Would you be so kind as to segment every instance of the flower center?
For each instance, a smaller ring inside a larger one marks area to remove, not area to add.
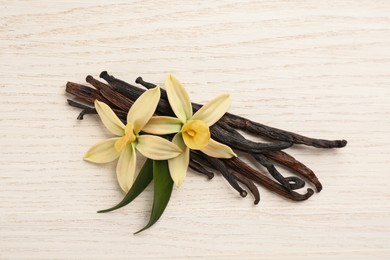
[[[127,145],[135,141],[136,139],[136,135],[135,135],[133,130],[134,128],[133,124],[129,123],[128,123],[125,128],[125,131],[124,136],[123,136],[115,142],[115,147],[118,152],[122,151],[123,148]]]
[[[201,120],[190,120],[186,122],[182,128],[182,133],[183,139],[187,147],[194,150],[198,150],[202,149],[206,146],[208,145],[210,138],[210,134],[209,127]]]
[[[196,132],[193,130],[187,130],[187,134],[192,137],[195,136]]]

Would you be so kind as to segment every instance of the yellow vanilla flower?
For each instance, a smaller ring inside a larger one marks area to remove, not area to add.
[[[164,160],[176,157],[183,151],[176,145],[163,138],[151,135],[138,135],[154,113],[160,98],[160,88],[158,87],[148,90],[141,95],[131,107],[127,115],[127,125],[125,126],[119,118],[115,114],[107,104],[95,100],[95,108],[103,123],[110,132],[117,136],[98,143],[89,149],[83,159],[95,163],[107,163],[113,161],[119,157],[118,163],[116,168],[117,178],[121,188],[127,193],[133,184],[136,165],[136,149],[143,155],[148,158],[155,160]]]
[[[182,85],[173,75],[169,74],[166,79],[165,85],[169,102],[171,107],[177,118],[165,116],[153,116],[143,129],[145,132],[162,135],[167,134],[177,133],[174,137],[172,141],[182,149],[183,153],[176,157],[168,160],[169,168],[171,176],[176,185],[180,186],[186,175],[189,163],[190,154],[189,153],[190,149],[199,150],[212,157],[221,158],[230,158],[236,156],[231,148],[210,138],[210,134],[209,127],[218,121],[227,111],[232,100],[228,94],[223,94],[212,100],[203,106],[193,115],[192,106],[188,94]]]

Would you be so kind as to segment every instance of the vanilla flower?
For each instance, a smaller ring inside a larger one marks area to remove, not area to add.
[[[173,75],[169,74],[166,79],[165,85],[169,102],[171,107],[177,118],[165,116],[153,116],[142,131],[160,135],[177,133],[173,138],[172,142],[179,146],[183,151],[179,156],[168,160],[169,168],[171,176],[177,187],[180,186],[186,175],[189,163],[190,156],[189,149],[198,150],[212,157],[221,158],[230,158],[236,156],[230,147],[211,139],[209,127],[218,121],[227,111],[232,100],[228,94],[223,94],[212,100],[203,106],[193,115],[192,106],[188,94],[182,85]]]
[[[182,151],[178,146],[161,137],[150,135],[138,135],[154,113],[160,98],[160,88],[158,87],[148,90],[139,97],[130,109],[127,115],[127,123],[125,126],[107,104],[95,100],[95,106],[96,110],[107,129],[117,137],[111,138],[98,143],[91,147],[84,157],[85,160],[95,163],[107,163],[113,161],[119,157],[116,169],[117,177],[119,183],[124,192],[128,192],[133,183],[136,164],[136,149],[143,155],[148,158],[155,160],[165,160],[178,156]]]

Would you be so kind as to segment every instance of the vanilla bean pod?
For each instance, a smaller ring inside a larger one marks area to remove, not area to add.
[[[297,190],[302,188],[306,185],[305,181],[295,176],[288,176],[290,177],[285,177],[285,180],[289,183],[291,190]]]
[[[291,142],[295,144],[303,144],[308,146],[312,146],[318,148],[341,148],[346,146],[347,142],[346,140],[328,140],[312,138],[304,136],[291,132],[272,127],[270,127],[260,123],[254,122],[250,120],[230,113],[226,113],[222,120],[229,125],[238,129],[247,131],[251,133],[260,135],[276,140]]]
[[[205,175],[207,176],[209,180],[213,178],[214,177],[214,173],[208,170],[200,163],[194,160],[190,160],[189,165],[189,167],[195,171]]]
[[[113,89],[111,86],[99,81],[95,79],[90,75],[86,76],[86,81],[96,88],[100,93],[100,94],[112,103],[116,105],[118,107],[125,111],[128,111],[131,106],[133,105],[134,101],[129,99],[123,95]]]
[[[289,182],[284,178],[286,177],[282,176],[276,168],[264,155],[260,154],[252,154],[253,158],[266,168],[273,178],[279,182],[282,186],[287,187],[291,190],[291,189]]]
[[[254,204],[256,205],[259,203],[260,199],[260,194],[258,189],[254,183],[248,178],[236,171],[230,170],[231,174],[241,183],[247,187],[254,197]]]
[[[219,171],[232,187],[239,192],[239,193],[242,197],[246,197],[247,196],[247,192],[239,185],[237,181],[232,174],[228,169],[223,161],[225,160],[223,160],[211,157],[206,155],[200,154],[200,152],[196,151],[191,151],[195,153],[196,153],[206,159],[211,166],[215,169]]]
[[[82,109],[87,109],[91,110],[91,113],[89,114],[95,114],[97,113],[95,108],[93,107],[91,107],[80,102],[74,101],[76,100],[67,99],[68,104],[71,106]]]
[[[190,157],[195,161],[210,169],[214,169],[214,166],[208,162],[205,158],[206,155],[202,153],[198,152],[194,150],[190,150]]]
[[[280,142],[266,143],[254,142],[247,139],[243,136],[235,129],[222,121],[218,121],[216,124],[217,127],[223,129],[218,129],[219,132],[223,132],[233,138],[229,140],[229,144],[231,144],[230,140],[234,143],[230,146],[239,150],[244,147],[238,144],[242,143],[246,143],[247,149],[241,151],[249,153],[261,153],[265,151],[276,151],[285,149],[290,147],[294,144],[291,142],[283,142],[285,141]],[[221,141],[223,137],[221,136]],[[214,133],[217,134],[219,133]]]
[[[237,181],[241,183],[247,187],[247,188],[252,194],[255,200],[254,201],[255,206],[259,203],[260,199],[260,194],[256,186],[251,179],[248,178],[236,171],[234,171],[229,168],[228,170],[230,175]],[[191,159],[193,159],[201,165],[205,165],[209,168],[214,169],[218,171],[220,171],[219,169],[215,169],[215,167],[208,162],[205,155],[197,152],[191,151]]]
[[[97,113],[95,108],[94,107],[90,107],[86,105],[73,100],[67,99],[68,104],[71,106],[76,107],[82,109],[82,110],[79,114],[77,118],[79,120],[83,120],[84,116],[84,115],[89,114],[95,114]]]
[[[100,81],[95,79],[93,76],[89,75],[88,75],[85,80],[93,86],[99,91],[107,89],[114,89],[111,86]]]
[[[102,102],[107,103],[113,105],[99,93],[99,91],[93,88],[83,85],[71,82],[67,82],[66,87],[66,92],[86,101],[87,102],[93,104],[96,99]]]
[[[92,104],[89,106],[74,100],[67,99],[68,104],[71,106],[82,109],[82,110],[78,116],[77,119],[79,120],[83,120],[84,115],[89,114],[97,114],[97,112],[95,108],[94,107],[90,107],[94,104]],[[127,113],[121,110],[115,109],[113,109],[113,111],[118,117],[118,118],[122,119],[123,122],[125,122],[127,114]]]
[[[256,170],[245,163],[237,157],[236,157],[226,160],[226,164],[235,171],[239,172],[243,175],[263,186],[268,189],[286,198],[296,201],[302,201],[310,198],[314,193],[313,189],[308,188],[306,194],[300,194],[294,191],[290,191],[286,190],[283,186],[265,176]]]
[[[304,136],[291,132],[272,127],[270,127],[260,123],[254,122],[250,120],[230,113],[227,113],[219,120],[226,123],[232,127],[247,131],[251,133],[260,135],[271,139],[294,143],[297,144],[302,144],[319,148],[341,148],[347,145],[347,140],[328,140],[312,138]],[[144,81],[141,76],[136,79],[136,82],[147,88],[151,88],[155,86],[154,84]],[[200,104],[192,103],[194,108],[199,108]],[[162,90],[162,98],[166,97],[166,92]]]
[[[280,151],[271,151],[269,152],[263,153],[266,157],[291,169],[298,174],[313,183],[317,190],[319,193],[322,189],[322,185],[313,171],[305,165],[297,160],[295,158],[288,154],[284,152]]]
[[[234,171],[229,168],[228,170],[230,174],[237,181],[245,185],[252,194],[255,199],[253,204],[257,204],[260,200],[260,195],[258,190],[256,186],[251,179],[248,178],[244,176],[238,172]],[[190,151],[191,157],[191,161],[194,161],[204,166],[214,170],[219,171],[219,169],[215,169],[215,167],[209,163],[206,158],[208,156],[200,152],[194,151]]]
[[[134,102],[119,93],[115,91],[108,85],[95,79],[90,75],[86,77],[86,81],[96,88],[96,89],[72,82],[68,82],[66,85],[66,92],[75,96],[93,105],[95,99],[106,103],[111,106],[113,110],[122,120],[126,120],[126,116],[127,112]],[[78,119],[83,119],[84,114],[96,114],[96,110],[93,108],[85,108],[80,114]],[[87,94],[90,93],[90,95]]]
[[[142,77],[139,76],[135,81],[135,83],[139,84],[148,89],[154,88],[156,85],[152,83],[148,82],[145,82]],[[167,93],[164,88],[164,90],[161,93],[161,98],[165,99],[166,100],[168,99],[167,94]],[[195,105],[199,105],[200,106],[199,104],[195,104]],[[192,104],[194,104],[193,102]]]
[[[291,147],[294,143],[288,142],[266,143],[254,142],[247,139],[237,132],[237,134],[232,134],[222,127],[221,128],[219,122],[210,127],[210,132],[212,137],[216,140],[223,143],[228,145],[232,148],[245,152],[250,153],[262,153],[266,151],[276,151],[284,149]]]
[[[116,78],[115,77],[110,75],[105,71],[104,71],[100,73],[100,78],[102,78],[115,90],[126,97],[134,101],[135,100],[146,91],[142,89]],[[167,100],[160,98],[160,100],[156,109],[156,114],[160,114],[168,116],[174,116],[174,114]],[[162,88],[161,91],[162,93]]]
[[[118,115],[122,115],[122,111],[117,109],[121,109],[128,112],[128,108],[134,103],[118,93],[110,89],[111,88],[106,89],[96,88],[99,90],[80,84],[71,82],[67,82],[66,87],[66,92],[92,105],[93,106],[95,100],[98,100],[107,104],[112,107],[113,111]],[[92,107],[85,107],[79,115],[78,119],[82,121],[84,114],[96,114],[96,110]],[[68,104],[76,106],[76,102],[68,99]],[[127,110],[123,109],[127,107]],[[108,92],[107,95],[104,93]]]
[[[238,191],[242,197],[247,197],[247,192],[241,188],[237,182],[238,181],[245,185],[253,195],[255,199],[254,203],[257,204],[260,200],[260,195],[258,190],[254,183],[248,178],[240,174],[239,172],[233,171],[227,168],[224,162],[224,159],[219,159],[208,156],[200,152],[196,151],[191,151],[191,155],[190,168],[192,161],[195,165],[191,168],[199,172],[207,175],[209,172],[201,165],[204,165],[215,170],[219,171],[229,183],[232,187]],[[196,168],[197,165],[201,166],[201,168]]]

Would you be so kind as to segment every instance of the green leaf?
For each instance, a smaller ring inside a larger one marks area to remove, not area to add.
[[[137,234],[147,229],[157,222],[163,213],[170,199],[173,187],[173,181],[171,178],[169,170],[167,161],[165,160],[163,161],[154,161],[153,168],[154,190],[154,198],[152,210],[150,219],[148,224],[142,229],[133,234]]]
[[[120,208],[124,206],[125,206],[131,202],[149,185],[152,180],[153,176],[153,160],[149,159],[147,159],[144,164],[134,183],[122,201],[117,205],[111,208],[105,210],[101,210],[97,212],[99,213],[103,213],[112,211]]]

